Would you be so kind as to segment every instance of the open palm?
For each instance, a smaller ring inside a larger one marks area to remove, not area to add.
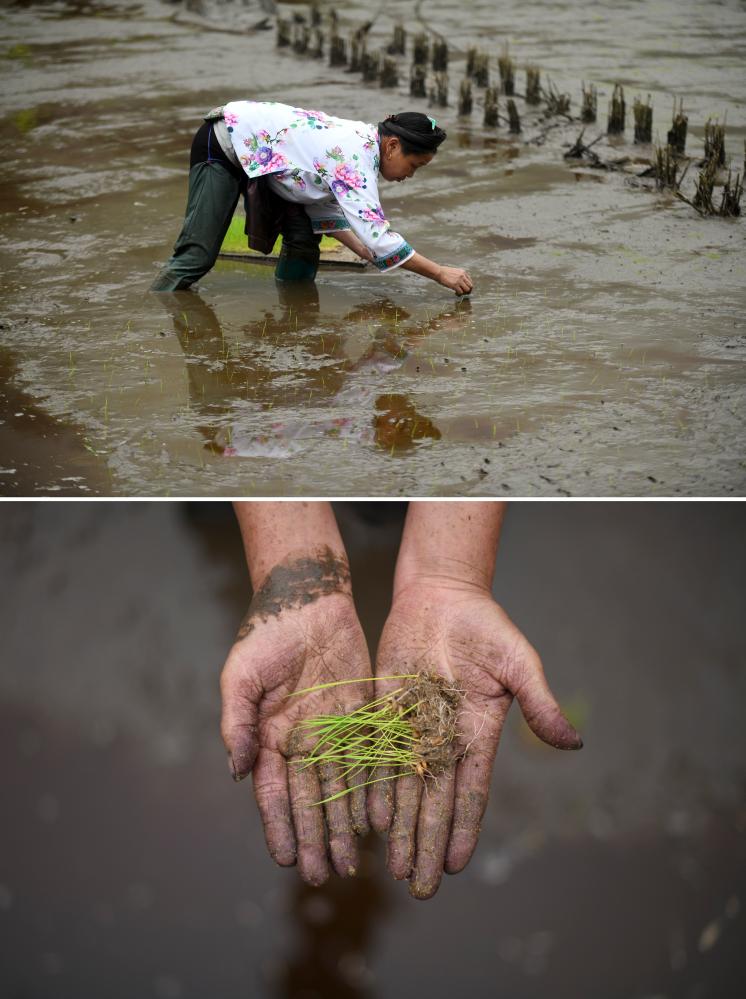
[[[342,593],[324,595],[305,606],[284,608],[274,615],[253,619],[240,631],[223,668],[221,683],[223,707],[221,729],[234,776],[238,781],[252,771],[256,799],[264,825],[269,852],[279,865],[288,866],[297,862],[302,877],[311,884],[321,884],[328,876],[327,855],[339,875],[353,875],[357,867],[356,833],[365,833],[368,828],[364,787],[359,787],[333,802],[321,806],[316,803],[346,787],[334,766],[298,768],[295,763],[304,750],[292,733],[299,720],[319,714],[345,712],[361,705],[370,696],[372,684],[344,685],[295,697],[289,695],[321,683],[371,676],[369,653],[350,595]]]
[[[459,758],[441,774],[425,783],[415,775],[377,783],[370,788],[368,808],[373,827],[388,834],[388,866],[395,878],[409,878],[412,895],[427,899],[437,891],[443,872],[456,873],[466,866],[475,848],[487,800],[492,769],[506,715],[515,695],[530,727],[543,740],[556,748],[571,749],[582,747],[581,739],[562,714],[547,685],[538,653],[488,593],[470,588],[419,585],[403,591],[396,597],[381,638],[376,666],[377,676],[388,676],[425,670],[439,674],[456,683],[464,695],[455,748]],[[376,681],[378,697],[396,682]]]

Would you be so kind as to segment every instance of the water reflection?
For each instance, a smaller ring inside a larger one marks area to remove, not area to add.
[[[415,402],[403,393],[381,392],[386,375],[403,368],[409,356],[427,336],[449,324],[462,328],[471,310],[469,300],[447,307],[434,316],[414,321],[407,310],[388,299],[375,299],[355,306],[341,317],[322,313],[315,284],[278,285],[278,308],[265,310],[258,319],[229,330],[221,322],[210,304],[193,291],[158,295],[169,316],[185,356],[190,408],[200,414],[199,429],[211,451],[230,457],[288,457],[305,450],[311,440],[326,436],[373,444],[394,454],[411,449],[424,440],[441,440],[441,432],[430,417],[418,411]]]
[[[361,851],[360,873],[353,879],[332,878],[322,890],[309,887],[298,879],[293,890],[291,912],[298,935],[292,956],[277,968],[271,993],[279,999],[323,999],[333,996],[342,999],[367,999],[374,996],[371,947],[374,928],[379,927],[392,907],[386,882],[380,875],[380,859],[369,849]]]

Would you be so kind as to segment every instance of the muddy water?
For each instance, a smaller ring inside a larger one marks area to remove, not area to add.
[[[595,999],[714,999],[737,995],[746,970],[743,942],[746,919],[746,756],[743,600],[746,548],[743,512],[731,504],[513,505],[506,522],[494,593],[541,652],[552,688],[584,734],[584,751],[565,755],[539,745],[512,707],[500,748],[478,850],[463,874],[447,878],[432,901],[417,902],[385,873],[382,843],[367,838],[361,875],[347,883],[333,877],[320,891],[302,887],[294,869],[280,870],[269,860],[249,785],[231,782],[218,732],[218,671],[250,596],[237,528],[227,504],[21,504],[4,511],[0,529],[2,659],[0,663],[0,778],[3,790],[0,854],[0,994],[38,999],[239,997],[255,999],[389,999],[400,996]],[[400,524],[388,503],[373,523],[345,505],[338,511],[352,566],[356,603],[372,649],[387,612]]]
[[[314,296],[279,293],[269,268],[221,262],[194,293],[158,298],[145,291],[179,230],[185,196],[186,150],[201,112],[231,96],[257,95],[371,120],[410,103],[405,89],[382,91],[314,60],[275,51],[273,32],[238,30],[263,16],[258,7],[212,2],[188,12],[183,4],[60,3],[4,6],[0,68],[4,97],[0,251],[3,265],[2,341],[11,389],[27,401],[13,411],[14,447],[0,454],[0,492],[154,494],[727,494],[744,489],[744,220],[701,219],[686,205],[643,188],[633,175],[566,166],[561,152],[578,134],[576,123],[542,129],[535,115],[525,116],[521,140],[482,129],[479,106],[469,122],[457,121],[453,107],[436,112],[452,136],[433,165],[402,188],[382,190],[389,216],[415,247],[435,259],[468,267],[477,285],[471,301],[459,305],[447,291],[407,273],[322,273]],[[435,0],[394,5],[412,30],[424,22],[453,41],[452,92],[469,42],[480,36],[495,54],[506,39],[519,63],[534,61],[579,105],[581,79],[598,84],[601,122],[613,80],[624,82],[628,97],[652,93],[655,130],[668,128],[672,95],[682,96],[690,118],[689,151],[699,152],[707,115],[728,115],[727,153],[740,168],[746,131],[743,71],[745,13],[741,4],[548,4],[469,4],[469,11]],[[47,464],[23,441],[36,435],[40,410],[70,445],[70,457]],[[629,157],[640,170],[651,149],[603,141],[594,147],[604,158]],[[386,39],[393,23],[385,3],[372,30],[373,44]],[[350,25],[368,16],[368,5],[347,4],[343,16]]]

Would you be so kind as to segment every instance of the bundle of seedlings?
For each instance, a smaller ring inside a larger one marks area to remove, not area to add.
[[[404,680],[403,685],[355,710],[303,719],[291,732],[288,747],[299,771],[314,765],[332,764],[339,768],[341,778],[349,784],[347,788],[317,803],[322,804],[338,799],[357,787],[414,774],[423,779],[439,777],[461,754],[456,744],[458,714],[462,706],[464,694],[456,685],[438,674],[421,672],[382,678],[389,680]],[[353,680],[322,684],[297,692],[294,696],[359,681]]]
[[[633,103],[634,125],[634,139],[635,143],[650,143],[652,139],[652,130],[653,110],[649,93],[647,96],[647,101],[644,105],[641,98],[635,98]]]
[[[724,142],[725,132],[725,124],[721,125],[708,118],[705,124],[704,131],[704,160],[707,162],[715,160],[717,168],[725,165],[725,146]]]
[[[526,86],[525,99],[527,104],[532,105],[538,105],[541,101],[541,88],[540,69],[534,65],[526,65]]]
[[[472,77],[476,85],[480,87],[485,87],[489,86],[489,55],[480,51],[476,53],[473,62]]]
[[[587,90],[584,81],[581,83],[582,93],[582,97],[581,120],[585,122],[595,122],[597,119],[597,89],[594,84],[590,84]]]
[[[540,88],[545,102],[544,117],[559,116],[563,116],[573,120],[569,112],[571,100],[570,95],[560,92],[551,80],[547,77],[547,88]]]
[[[614,85],[614,89],[609,107],[607,125],[607,134],[623,134],[625,129],[626,109],[623,87],[618,83]]]
[[[459,90],[458,113],[461,116],[466,116],[472,113],[473,104],[472,89],[470,79],[462,79]]]
[[[367,49],[362,53],[361,60],[361,69],[363,82],[373,82],[378,80],[380,75],[381,61],[381,57],[379,52],[368,53]]]
[[[320,0],[310,0],[310,19],[312,27],[320,27],[322,23],[322,13]]]
[[[448,45],[445,40],[434,40],[432,48],[432,69],[436,72],[446,72],[448,68],[449,54]]]
[[[509,131],[514,134],[519,134],[521,131],[521,123],[519,114],[515,102],[511,97],[507,101],[507,108],[509,119]]]
[[[406,30],[402,24],[396,24],[393,30],[393,35],[391,40],[386,49],[387,53],[391,55],[404,55],[406,51]]]
[[[332,34],[330,41],[330,48],[329,65],[333,67],[336,66],[345,66],[347,63],[347,56],[345,39],[337,34]]]
[[[304,54],[308,49],[310,38],[310,28],[304,23],[298,22],[294,24],[293,41],[292,48],[298,54]]]
[[[383,56],[381,62],[379,80],[381,88],[393,88],[397,87],[399,82],[397,66],[395,61],[387,56]]]
[[[488,87],[485,92],[484,113],[484,125],[488,127],[497,127],[499,119],[498,98],[498,87]]]
[[[424,66],[420,64],[412,65],[410,77],[410,96],[425,98],[427,94],[426,85],[426,70]]]
[[[323,31],[319,28],[312,28],[312,43],[309,50],[312,58],[324,58],[324,36]]]
[[[503,91],[506,96],[514,96],[515,63],[509,54],[508,46],[506,45],[498,59],[498,67]]]
[[[732,179],[731,171],[729,170],[727,179],[724,185],[722,195],[719,214],[724,217],[729,216],[733,217],[740,216],[741,212],[740,204],[743,191],[743,186],[740,174],[736,174],[735,181],[731,187]]]
[[[672,126],[667,135],[667,144],[672,147],[675,153],[682,156],[685,152],[687,132],[688,118],[683,112],[683,98],[679,100],[678,108],[674,97],[674,104]]]
[[[443,107],[448,106],[448,74],[439,72],[434,74],[434,84],[431,88],[430,93],[430,100],[431,104]]]
[[[278,18],[276,25],[276,47],[278,48],[291,46],[291,23],[289,20],[282,18]]]
[[[644,172],[638,176],[654,175],[656,182],[656,186],[659,190],[668,189],[678,191],[689,167],[689,161],[679,177],[680,163],[672,146],[668,144],[664,147],[658,145],[655,149],[655,161],[650,170]]]
[[[414,36],[413,43],[413,56],[412,61],[414,65],[421,64],[426,66],[429,61],[430,51],[429,37],[425,34],[421,33]]]

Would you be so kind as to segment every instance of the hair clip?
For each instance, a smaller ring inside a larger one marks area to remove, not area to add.
[[[434,118],[430,117],[429,118],[433,131],[435,130],[437,126],[437,122]]]

